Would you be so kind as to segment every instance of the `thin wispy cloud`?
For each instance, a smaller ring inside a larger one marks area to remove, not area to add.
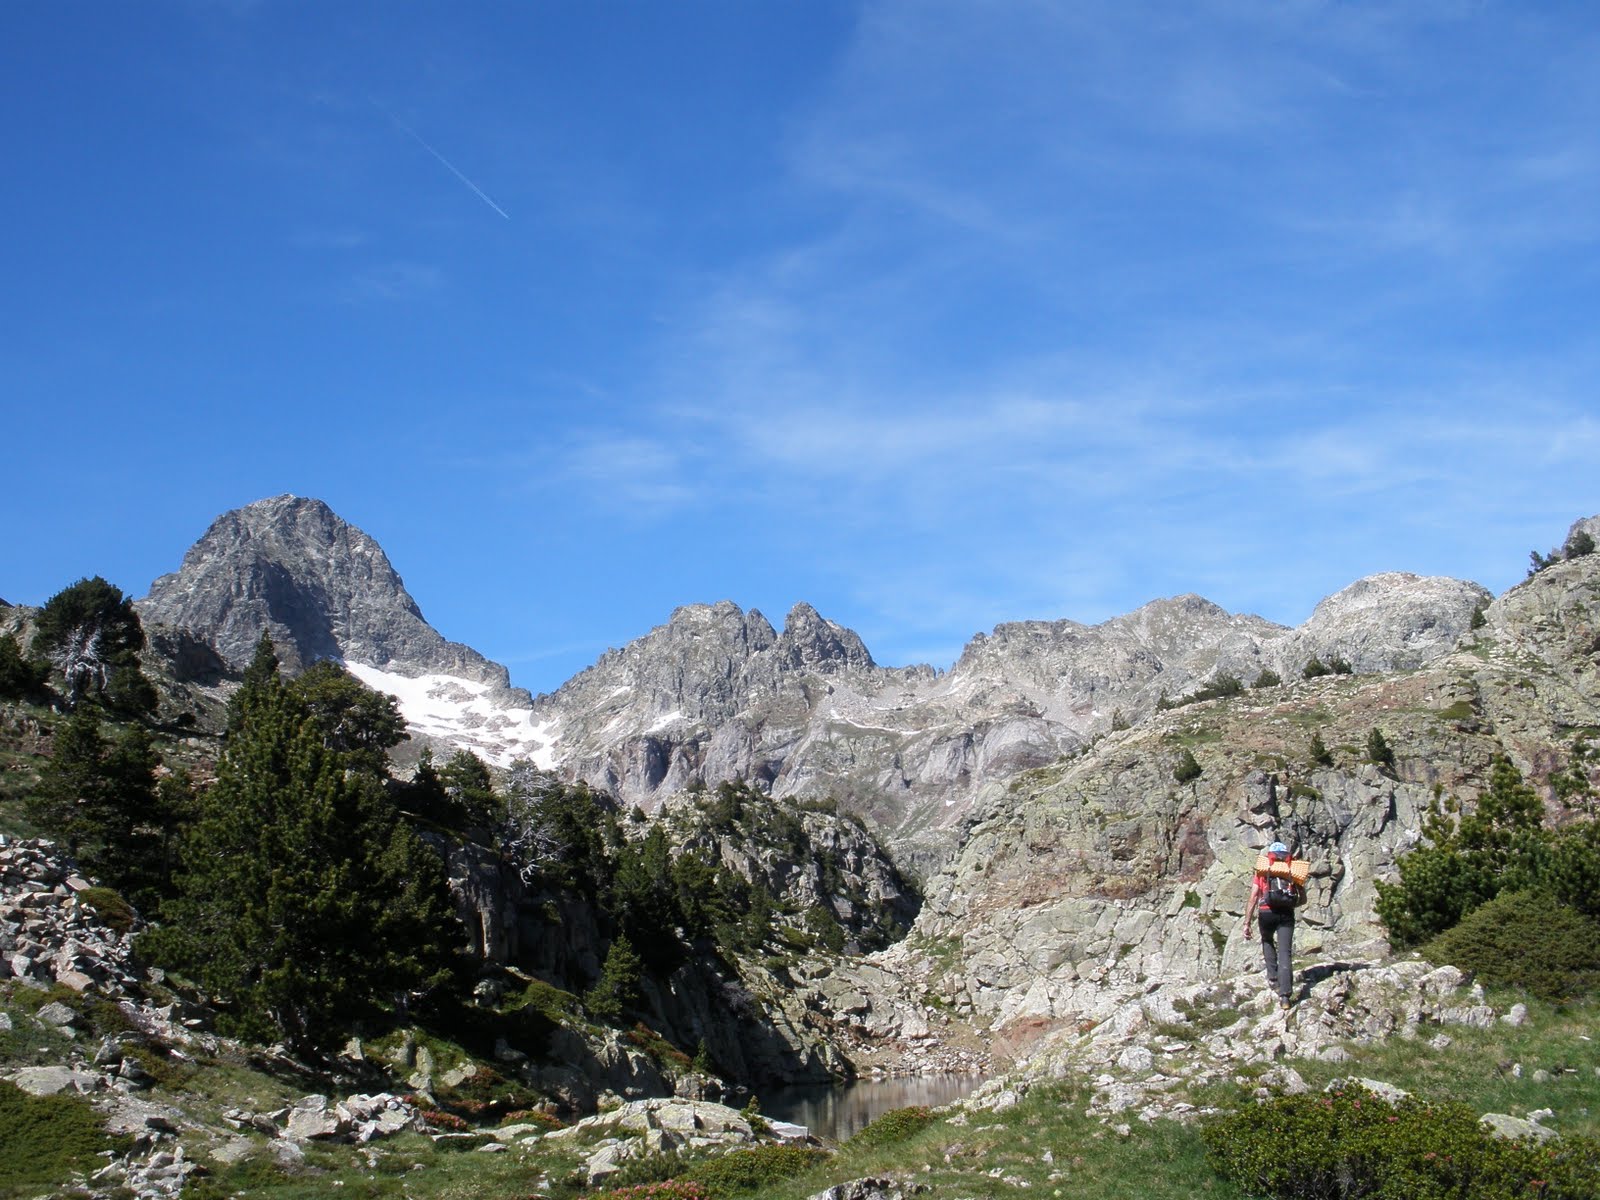
[[[349,302],[412,302],[431,296],[443,286],[445,276],[439,268],[426,263],[398,260],[372,265],[355,274],[342,288],[342,297]]]

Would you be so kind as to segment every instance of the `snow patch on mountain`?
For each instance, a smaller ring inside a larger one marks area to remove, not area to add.
[[[539,720],[531,709],[515,705],[497,704],[489,695],[495,690],[491,685],[446,674],[429,674],[413,677],[385,671],[369,665],[347,661],[344,666],[365,685],[395,698],[408,726],[415,732],[471,751],[496,766],[508,766],[515,760],[526,759],[542,770],[555,767],[558,721]]]

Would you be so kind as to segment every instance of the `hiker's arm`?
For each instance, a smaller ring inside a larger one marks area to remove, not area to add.
[[[1246,940],[1251,940],[1253,935],[1253,926],[1256,915],[1262,888],[1262,881],[1258,876],[1253,882],[1250,895],[1247,901],[1244,919],[1244,936]]]

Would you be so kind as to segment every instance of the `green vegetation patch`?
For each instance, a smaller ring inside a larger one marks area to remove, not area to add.
[[[125,898],[111,888],[97,886],[88,888],[78,893],[78,899],[89,907],[104,925],[119,933],[126,933],[132,926],[136,918],[135,911]]]
[[[1343,1200],[1347,1197],[1459,1197],[1474,1200],[1508,1200],[1530,1196],[1576,1200],[1600,1194],[1600,1142],[1578,1135],[1541,1145],[1497,1138],[1479,1125],[1474,1109],[1457,1103],[1429,1103],[1409,1096],[1393,1106],[1361,1087],[1352,1087],[1329,1093],[1283,1097],[1208,1121],[1202,1132],[1212,1166],[1249,1195],[1300,1200]]]
[[[905,1141],[932,1125],[938,1119],[928,1106],[911,1106],[890,1111],[877,1118],[847,1141],[846,1146],[852,1150],[882,1147]]]
[[[616,1188],[594,1194],[593,1200],[714,1200],[713,1194],[700,1182],[689,1180],[671,1180],[662,1182]]]
[[[1190,1041],[1233,1024],[1240,1018],[1241,1013],[1235,1006],[1207,1004],[1203,996],[1193,1001],[1182,999],[1175,1001],[1174,1007],[1182,1019],[1176,1022],[1155,1022],[1151,1028],[1163,1036],[1177,1040]]]
[[[718,1197],[741,1194],[763,1194],[770,1185],[804,1174],[825,1162],[832,1156],[824,1149],[804,1146],[770,1145],[734,1150],[696,1165],[684,1175],[684,1179],[704,1184],[709,1193]]]
[[[1557,1000],[1600,991],[1600,922],[1543,895],[1521,891],[1501,894],[1468,914],[1460,923],[1431,942],[1422,952],[1430,961],[1448,963],[1477,974],[1486,981],[1522,988],[1545,999]]]
[[[78,1172],[87,1173],[104,1164],[100,1156],[106,1150],[124,1153],[131,1147],[131,1139],[113,1137],[103,1131],[99,1117],[85,1100],[65,1095],[34,1097],[8,1082],[0,1082],[0,1197],[30,1197]]]

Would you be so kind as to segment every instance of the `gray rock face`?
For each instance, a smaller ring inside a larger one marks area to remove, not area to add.
[[[758,611],[744,612],[730,602],[679,609],[668,623],[602,660],[535,704],[536,719],[558,729],[555,758],[565,771],[647,807],[692,784],[738,777],[757,781],[779,796],[834,795],[884,828],[904,862],[935,864],[983,787],[1055,761],[1118,724],[1134,723],[1224,671],[1250,683],[1267,667],[1293,677],[1313,654],[1344,657],[1362,672],[1421,666],[1451,651],[1489,595],[1480,586],[1459,581],[1390,573],[1366,579],[1323,602],[1305,625],[1293,631],[1254,616],[1232,614],[1195,595],[1160,600],[1098,625],[1039,621],[1009,623],[974,638],[950,672],[876,666],[860,639],[801,604],[791,612],[780,635]]]
[[[1491,602],[1492,594],[1477,584],[1441,577],[1422,577],[1407,573],[1385,573],[1364,578],[1320,602],[1307,622],[1266,647],[1266,656],[1284,678],[1296,677],[1313,655],[1325,661],[1337,655],[1361,672],[1419,668],[1451,651],[1470,627],[1473,612]]]
[[[414,731],[507,765],[520,755],[649,808],[693,785],[745,778],[779,796],[834,796],[875,824],[913,870],[940,864],[983,788],[1058,760],[1115,727],[1147,719],[1163,696],[1176,700],[1223,672],[1250,683],[1267,667],[1293,679],[1310,656],[1344,658],[1360,672],[1420,668],[1451,651],[1489,595],[1475,584],[1396,573],[1372,576],[1325,600],[1298,630],[1226,611],[1196,595],[1164,599],[1095,626],[1065,620],[1012,622],[975,637],[950,671],[879,666],[859,637],[803,603],[791,609],[780,632],[759,612],[724,602],[679,608],[668,621],[536,700],[508,687],[505,670],[429,628],[378,544],[317,501],[281,495],[223,515],[190,551],[178,573],[159,579],[140,609],[146,620],[191,630],[236,668],[247,661],[263,628],[271,631],[290,666],[328,657],[344,659],[365,682],[398,695]]]
[[[339,518],[320,500],[280,495],[222,515],[188,551],[179,572],[158,578],[138,607],[143,621],[194,631],[236,670],[248,663],[263,630],[271,634],[285,665],[295,669],[323,659],[347,659],[406,674],[446,673],[481,682],[510,686],[505,670],[464,645],[448,642],[428,625],[381,548],[371,537]]]
[[[1244,939],[1243,919],[1256,853],[1280,837],[1312,864],[1308,904],[1297,913],[1296,960],[1322,963],[1376,961],[1389,952],[1374,914],[1377,882],[1397,879],[1397,859],[1420,841],[1421,818],[1436,790],[1470,806],[1487,785],[1494,756],[1507,753],[1536,788],[1571,762],[1571,730],[1600,725],[1600,623],[1600,556],[1590,555],[1549,567],[1496,600],[1458,650],[1414,671],[1302,680],[1166,712],[1100,742],[1087,754],[983,791],[948,866],[927,883],[925,904],[908,940],[837,976],[830,986],[829,1006],[890,1032],[916,1020],[928,992],[989,1030],[994,1046],[1025,1054],[1029,1038],[1111,1017],[1126,1000],[1160,986],[1201,986],[1260,966],[1260,947]],[[1392,770],[1365,762],[1365,738],[1377,727],[1397,754]],[[1180,783],[1173,768],[1185,750],[1194,755],[1202,774]],[[1331,764],[1311,761],[1313,734],[1331,750]],[[1461,974],[1447,967],[1426,985],[1455,987]],[[1476,1010],[1438,1019],[1475,1024],[1494,1017]],[[925,965],[930,945],[940,954],[940,970],[931,977]]]

